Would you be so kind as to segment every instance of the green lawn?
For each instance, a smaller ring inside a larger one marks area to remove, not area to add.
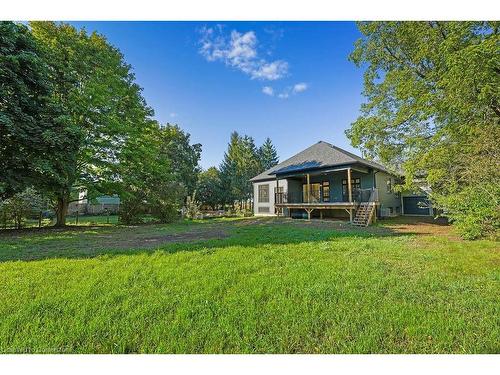
[[[409,225],[403,221],[387,221],[367,229],[358,229],[344,223],[251,218],[247,219],[224,219],[133,227],[105,226],[72,227],[66,230],[48,230],[6,231],[0,234],[0,353],[38,352],[43,353],[125,353],[130,352],[189,353],[500,353],[500,253],[498,243],[490,241],[467,242],[457,239],[448,227],[424,223]]]

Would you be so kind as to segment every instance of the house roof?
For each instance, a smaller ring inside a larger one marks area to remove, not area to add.
[[[96,201],[100,204],[119,204],[120,202],[120,198],[116,195],[112,195],[114,196],[102,196],[96,197]]]
[[[252,182],[276,178],[276,174],[285,174],[309,170],[320,169],[331,167],[335,167],[354,164],[358,164],[393,174],[389,170],[380,164],[369,160],[364,159],[356,155],[324,141],[320,141],[288,159],[252,178]]]

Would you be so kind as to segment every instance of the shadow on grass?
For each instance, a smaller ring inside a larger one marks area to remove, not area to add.
[[[182,222],[166,225],[146,225],[125,227],[93,226],[46,230],[32,230],[19,232],[15,235],[0,235],[0,262],[21,260],[26,261],[61,258],[72,259],[83,259],[106,255],[114,256],[153,253],[159,251],[170,254],[182,251],[201,251],[235,246],[252,248],[270,245],[283,245],[349,239],[362,239],[417,235],[418,233],[407,232],[403,233],[379,225],[366,228],[355,227],[346,222],[314,221],[268,218],[250,218],[252,219],[220,220],[212,220],[200,222]]]

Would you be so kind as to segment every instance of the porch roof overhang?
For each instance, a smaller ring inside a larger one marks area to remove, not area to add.
[[[304,169],[292,171],[285,171],[281,172],[271,173],[271,175],[275,175],[275,178],[279,179],[288,178],[298,177],[302,177],[308,174],[311,176],[322,175],[335,172],[346,171],[349,169],[362,173],[366,173],[366,174],[370,172],[369,168],[363,167],[362,165],[354,164],[347,164],[347,165],[318,168]]]

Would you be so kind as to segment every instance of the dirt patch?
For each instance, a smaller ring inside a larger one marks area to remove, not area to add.
[[[361,227],[355,226],[346,221],[335,219],[329,219],[319,220],[321,219],[304,220],[285,218],[271,218],[245,220],[245,225],[255,224],[266,225],[277,225],[284,223],[308,228],[329,229],[337,231],[344,231],[365,233],[369,233],[377,235],[389,235],[406,234],[446,236],[448,238],[455,240],[461,239],[453,232],[452,228],[444,218],[435,219],[431,217],[421,217],[401,216],[394,218],[384,219],[377,221],[376,225],[371,225],[367,227]]]
[[[113,233],[110,235],[101,235],[97,237],[100,239],[100,246],[104,247],[124,249],[135,248],[153,248],[168,243],[191,242],[215,239],[220,239],[228,237],[228,234],[222,230],[213,229],[209,230],[193,231],[175,234],[153,235],[146,235],[138,236],[134,234],[130,236],[124,233]]]

